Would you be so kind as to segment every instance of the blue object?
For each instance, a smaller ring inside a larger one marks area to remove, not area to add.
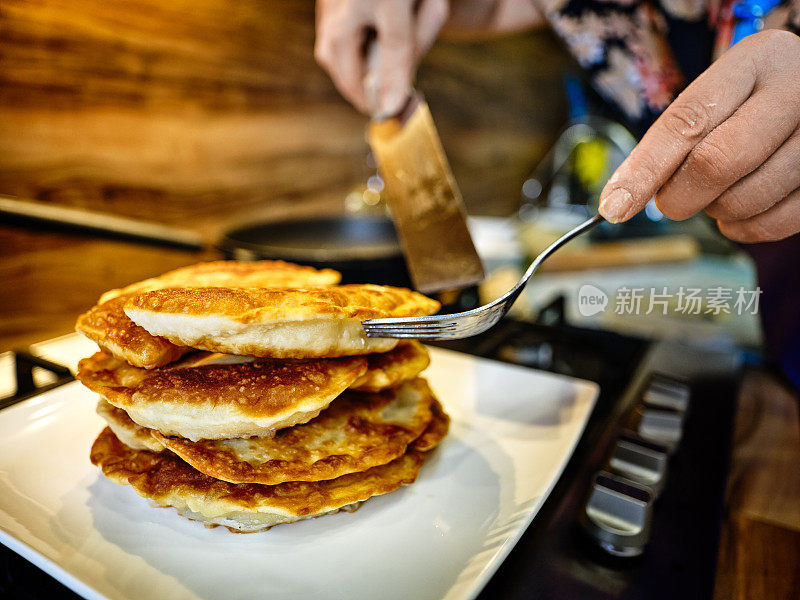
[[[780,4],[782,0],[742,0],[733,5],[732,13],[736,23],[731,38],[730,46],[734,45],[746,37],[763,29],[763,17]]]
[[[573,75],[566,74],[564,77],[565,92],[567,97],[569,109],[569,122],[574,123],[584,121],[588,115],[588,103],[580,79]]]

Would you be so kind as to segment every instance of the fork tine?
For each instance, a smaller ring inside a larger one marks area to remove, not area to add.
[[[370,331],[383,331],[404,332],[433,333],[439,331],[452,331],[457,329],[457,325],[449,325],[443,326],[421,328],[405,326],[385,327],[369,328]]]
[[[370,337],[392,338],[401,339],[409,339],[432,340],[449,338],[454,336],[455,332],[435,332],[433,333],[396,333],[388,334],[384,333],[371,335],[372,334],[366,334]]]
[[[367,327],[398,326],[406,327],[411,326],[419,327],[436,326],[440,325],[447,316],[436,316],[428,318],[426,321],[418,321],[404,318],[394,319],[374,319],[362,321],[362,324]],[[453,321],[453,319],[448,319],[449,321]]]
[[[405,323],[393,325],[375,324],[376,325],[367,324],[363,326],[366,329],[376,330],[381,329],[403,329],[424,331],[431,330],[456,327],[458,323],[452,321],[444,323],[428,324],[422,325],[411,323]]]
[[[429,323],[421,326],[417,323],[404,323],[396,325],[373,324],[363,323],[363,330],[372,334],[384,334],[405,333],[421,335],[432,335],[440,333],[453,333],[471,329],[481,323],[471,323],[467,324],[453,320],[449,320],[439,323]]]
[[[363,331],[373,333],[408,333],[431,334],[446,331],[452,331],[456,329],[456,326],[419,328],[411,326],[379,327],[369,326],[365,326]]]
[[[397,337],[401,335],[412,337],[419,336],[417,337],[446,334],[453,334],[458,331],[454,329],[447,329],[427,330],[423,331],[419,330],[403,329],[394,329],[390,330],[367,330],[366,334],[371,337]]]
[[[449,328],[445,329],[441,328],[421,330],[410,328],[404,328],[399,327],[395,328],[365,328],[365,332],[374,336],[382,335],[385,336],[393,336],[398,334],[419,335],[432,335],[442,333],[451,333],[455,331],[455,328]]]
[[[367,322],[363,323],[364,327],[379,328],[391,328],[396,327],[422,329],[426,329],[459,324],[455,319],[447,319],[439,321],[423,323],[411,322],[386,323],[380,322],[371,323]]]
[[[405,323],[401,325],[391,326],[364,324],[363,327],[365,332],[372,337],[382,336],[387,337],[397,337],[401,334],[405,337],[429,338],[435,336],[459,337],[460,338],[478,334],[490,328],[494,324],[494,319],[490,317],[468,323],[452,321],[438,325],[429,324],[425,327],[421,327],[416,323]]]

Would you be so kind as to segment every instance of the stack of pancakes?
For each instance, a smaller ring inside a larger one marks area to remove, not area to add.
[[[219,261],[181,269],[104,294],[97,305],[78,319],[76,329],[97,343],[102,351],[80,361],[78,379],[101,396],[97,409],[108,425],[93,444],[90,458],[112,482],[131,485],[137,493],[161,506],[173,506],[182,516],[242,532],[260,531],[274,525],[357,508],[365,500],[414,482],[427,453],[446,436],[449,421],[424,379],[417,377],[429,364],[428,353],[420,343],[364,337],[360,322],[369,318],[419,316],[438,311],[438,303],[410,290],[368,285],[338,285],[339,273],[273,261],[246,263]]]

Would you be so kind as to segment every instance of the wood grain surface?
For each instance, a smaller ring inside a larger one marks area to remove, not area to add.
[[[294,212],[309,202],[317,204],[308,212],[340,211],[345,193],[371,173],[366,166],[365,118],[345,103],[313,59],[314,9],[312,0],[205,0],[185,1],[131,0],[109,3],[86,0],[3,0],[0,17],[0,193],[196,227],[213,236],[231,223],[273,213],[277,205]],[[507,212],[516,205],[522,180],[551,142],[566,117],[561,78],[564,70],[575,66],[549,32],[538,32],[492,41],[439,43],[424,63],[417,85],[428,97],[456,174],[470,206],[481,212]]]
[[[29,230],[25,228],[0,225],[0,312],[0,351],[24,348],[38,340],[47,339],[72,332],[78,315],[90,308],[104,291],[155,275],[177,267],[219,257],[213,250],[200,253],[172,250],[128,242],[106,241],[87,236]]]
[[[800,413],[797,395],[775,378],[765,372],[754,370],[745,375],[739,395],[731,469],[728,481],[727,516],[723,524],[714,600],[792,600],[800,597]]]

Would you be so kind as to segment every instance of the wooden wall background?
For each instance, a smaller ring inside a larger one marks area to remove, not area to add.
[[[112,2],[89,0],[2,0],[0,14],[0,193],[201,228],[212,236],[229,221],[340,209],[343,194],[365,174],[364,119],[340,98],[324,72],[313,62],[314,8],[312,0],[123,0]],[[517,200],[522,179],[552,140],[565,118],[560,74],[572,64],[550,33],[538,32],[487,42],[440,42],[421,69],[419,86],[428,97],[458,179],[473,212],[502,212]]]

